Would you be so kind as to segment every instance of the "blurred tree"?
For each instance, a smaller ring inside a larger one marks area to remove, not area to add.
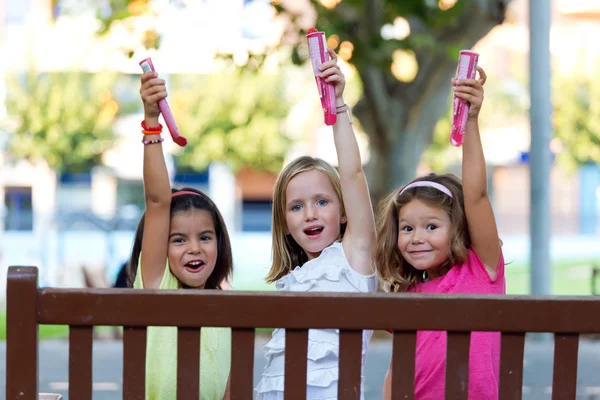
[[[500,127],[515,126],[525,126],[529,124],[529,93],[525,84],[518,79],[512,78],[499,81],[492,79],[485,84],[485,98],[480,115],[480,127],[484,135],[488,132],[496,135],[494,131]],[[436,124],[432,141],[423,154],[422,161],[436,171],[441,172],[453,165],[460,165],[462,154],[462,149],[451,146],[449,139],[452,122],[452,108],[448,107],[447,112]],[[452,92],[449,97],[450,103],[452,99]],[[486,141],[484,137],[484,147]]]
[[[450,78],[455,74],[457,53],[460,49],[470,48],[496,25],[502,23],[509,0],[414,0],[408,1],[384,0],[272,0],[278,16],[285,27],[279,47],[293,47],[292,60],[296,63],[302,63],[308,58],[305,33],[313,25],[329,34],[328,45],[336,50],[341,58],[356,66],[365,93],[353,111],[370,137],[371,155],[368,171],[372,195],[376,198],[414,177],[416,166],[423,152],[431,141],[437,121],[446,113],[449,106]],[[152,12],[151,0],[112,0],[109,12],[102,15],[106,27],[115,18]],[[159,38],[156,34],[147,36],[154,39],[147,43],[157,43]],[[257,58],[250,54],[249,61]]]
[[[600,78],[597,73],[593,76],[587,76],[575,73],[567,75],[557,76],[554,80],[554,107],[553,122],[558,148],[554,150],[559,150],[558,159],[572,170],[581,165],[589,163],[595,163],[600,165]]]
[[[118,111],[118,106],[109,89],[116,79],[112,74],[90,74],[79,72],[51,73],[39,75],[31,71],[20,80],[14,77],[8,83],[7,111],[16,121],[9,143],[10,154],[18,159],[23,158],[34,161],[45,160],[49,166],[59,173],[76,173],[89,172],[92,167],[99,164],[103,153],[112,146],[113,138],[112,123]]]
[[[281,16],[292,22],[282,41],[293,44],[297,60],[301,61],[307,57],[305,34],[312,23],[328,34],[330,47],[335,48],[339,56],[355,66],[362,80],[364,95],[353,110],[370,137],[371,159],[368,171],[371,190],[376,198],[413,178],[421,155],[432,140],[436,123],[447,113],[449,106],[450,79],[455,74],[457,56],[460,49],[470,48],[495,26],[503,21],[509,0],[461,0],[427,0],[407,1],[385,0],[310,0],[316,11],[316,22],[306,17],[306,9],[300,9],[295,0],[283,0],[276,6]]]
[[[283,93],[282,74],[268,74],[239,70],[228,70],[221,73],[203,76],[195,75],[171,75],[170,80],[171,94],[170,101],[179,127],[188,140],[188,144],[177,157],[178,168],[185,170],[204,170],[212,161],[224,161],[234,170],[244,167],[275,172],[279,171],[289,147],[290,139],[282,133],[282,122],[288,114],[289,108],[288,96]]]
[[[175,154],[179,172],[202,171],[213,161],[224,161],[234,170],[244,167],[275,172],[279,171],[291,141],[282,131],[282,123],[288,113],[293,92],[283,95],[284,86],[282,76],[287,67],[283,65],[279,75],[262,73],[259,67],[265,59],[265,54],[255,54],[244,69],[232,68],[235,63],[232,54],[218,54],[222,72],[205,75],[169,75],[170,104],[179,128],[188,141],[188,145]],[[101,23],[99,34],[107,33],[116,26],[123,35],[123,26],[127,26],[130,37],[119,45],[119,50],[131,56],[140,48],[159,49],[161,36],[157,31],[156,18],[168,7],[185,8],[192,3],[180,2],[167,3],[150,0],[112,0],[100,3],[93,0],[54,0],[55,15],[69,16],[80,15],[93,11]],[[136,18],[142,23],[134,24]]]

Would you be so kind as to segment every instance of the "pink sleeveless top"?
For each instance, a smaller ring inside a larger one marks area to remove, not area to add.
[[[430,293],[475,294],[506,294],[506,289],[504,271],[504,259],[502,253],[499,262],[496,280],[491,280],[484,266],[474,250],[470,249],[467,260],[463,263],[455,265],[442,277],[418,284],[408,290],[409,292]],[[418,331],[417,336],[415,374],[415,400],[438,400],[444,398],[446,345],[446,331]],[[494,400],[498,398],[498,388],[500,357],[500,332],[472,332],[471,336],[469,362],[469,382],[468,399],[473,400]]]

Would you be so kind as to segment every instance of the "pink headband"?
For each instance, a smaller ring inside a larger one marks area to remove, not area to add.
[[[175,197],[182,195],[194,195],[201,196],[200,194],[192,191],[180,191],[172,193],[172,198]]]
[[[399,196],[408,189],[418,187],[431,187],[436,189],[444,193],[450,197],[453,198],[452,194],[449,189],[442,185],[435,182],[427,181],[416,181],[404,187],[398,196]]]

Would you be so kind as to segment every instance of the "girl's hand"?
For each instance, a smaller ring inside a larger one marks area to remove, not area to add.
[[[333,83],[335,89],[336,99],[342,99],[345,86],[346,83],[345,78],[338,65],[337,64],[338,57],[334,50],[328,49],[329,54],[331,58],[330,60],[323,63],[319,68],[321,72],[320,77],[329,83]]]
[[[466,101],[470,104],[470,107],[468,115],[468,119],[473,120],[477,119],[481,108],[484,97],[484,91],[483,86],[487,79],[485,72],[481,67],[477,66],[477,70],[479,73],[479,79],[467,79],[459,80],[455,78],[452,79],[452,84],[454,92],[457,97]]]
[[[160,111],[158,105],[158,101],[167,97],[167,93],[166,89],[165,80],[159,79],[156,72],[146,72],[141,77],[141,83],[140,94],[143,102],[145,121],[153,120],[157,121],[160,114]]]

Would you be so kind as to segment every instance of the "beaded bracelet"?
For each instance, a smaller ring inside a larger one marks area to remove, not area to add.
[[[145,122],[145,120],[142,120],[141,125],[144,130],[149,131],[162,131],[162,126],[159,122],[159,125],[155,127],[148,127]]]
[[[145,145],[160,143],[161,143],[165,140],[162,138],[157,138],[159,139],[146,140],[142,140],[142,143]]]

